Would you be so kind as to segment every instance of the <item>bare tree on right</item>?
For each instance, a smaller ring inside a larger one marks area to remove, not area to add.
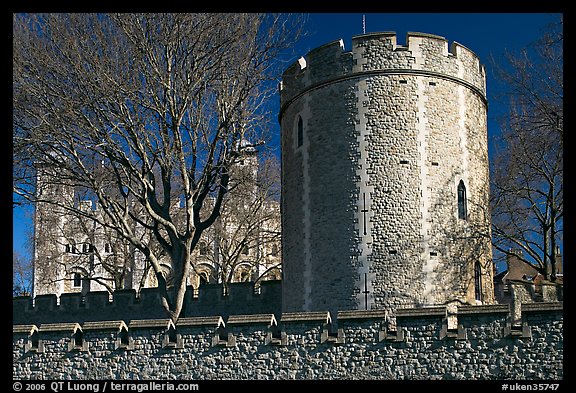
[[[498,76],[505,86],[504,103],[507,107],[506,117],[501,122],[501,133],[495,141],[494,153],[491,159],[491,200],[493,245],[499,258],[503,259],[512,254],[517,256],[524,262],[532,265],[544,278],[555,281],[558,268],[556,264],[558,252],[563,240],[563,37],[563,20],[561,15],[559,21],[547,27],[540,39],[530,46],[516,53],[506,53],[504,62],[495,67]]]

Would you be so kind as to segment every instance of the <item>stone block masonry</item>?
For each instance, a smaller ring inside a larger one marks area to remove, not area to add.
[[[34,297],[34,303],[30,297],[21,297],[13,299],[13,324],[36,324],[58,322],[77,322],[111,320],[123,320],[165,318],[167,316],[161,304],[160,294],[156,288],[144,288],[137,297],[135,290],[119,290],[115,292],[110,302],[108,292],[90,292],[84,297],[80,293],[72,294],[63,294],[59,298],[55,295],[41,295]],[[220,315],[226,318],[230,315],[237,314],[253,314],[268,313],[280,316],[281,312],[281,290],[282,282],[278,280],[261,281],[257,290],[251,282],[229,284],[228,294],[224,295],[222,284],[209,284],[200,286],[196,297],[193,287],[189,287],[186,293],[182,317],[197,317],[214,315],[215,311]]]
[[[168,319],[142,319],[129,322],[115,321],[13,325],[13,379],[263,379],[301,379],[486,380],[563,380],[563,324],[562,303],[541,303],[522,306],[522,327],[511,325],[512,316],[507,306],[461,306],[457,312],[457,330],[447,327],[446,307],[398,309],[394,327],[388,323],[389,315],[385,310],[329,312],[311,312],[283,313],[278,319],[272,314],[243,315],[182,318],[174,324]]]
[[[489,237],[487,129],[487,106],[484,68],[474,53],[456,42],[449,46],[445,38],[429,34],[408,33],[406,46],[397,45],[395,33],[384,32],[353,36],[351,52],[344,51],[342,41],[335,41],[314,49],[287,69],[282,78],[280,115],[282,152],[283,269],[283,312],[383,309],[392,313],[395,309],[453,303],[493,304],[491,247]]]

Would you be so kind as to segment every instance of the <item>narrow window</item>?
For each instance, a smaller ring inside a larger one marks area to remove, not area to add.
[[[242,254],[247,255],[249,254],[249,249],[248,245],[244,245],[242,248]]]
[[[172,344],[176,344],[178,340],[177,339],[177,334],[175,328],[171,326],[167,331],[168,343]]]
[[[89,253],[90,251],[90,244],[88,244],[84,243],[82,249],[84,254],[85,253]]]
[[[298,147],[302,146],[303,142],[303,121],[301,117],[299,116],[298,120],[297,131],[297,147]]]
[[[30,348],[34,350],[38,350],[39,348],[39,336],[38,331],[34,331],[30,337]]]
[[[203,255],[207,255],[207,246],[206,242],[203,242],[203,241],[199,243],[199,254],[205,256]]]
[[[75,349],[76,348],[82,348],[83,346],[83,335],[82,331],[78,329],[74,334],[73,339]]]
[[[272,245],[271,255],[273,256],[277,256],[278,254],[278,246],[275,244]]]
[[[65,247],[65,251],[66,253],[70,253],[71,251],[71,246],[70,244],[66,244]]]
[[[111,251],[111,247],[110,243],[106,243],[105,246],[105,251],[106,253],[110,253]]]
[[[457,193],[458,197],[458,218],[463,220],[467,220],[467,208],[466,193],[466,189],[464,184],[462,180],[461,180],[458,185]]]
[[[120,342],[120,344],[124,346],[128,346],[129,344],[129,338],[128,331],[124,328],[123,327],[119,334]]]
[[[82,278],[80,273],[74,273],[73,280],[73,287],[78,288],[80,288],[82,283]]]
[[[475,294],[475,299],[478,301],[482,301],[482,285],[481,270],[480,263],[476,261],[474,271]]]

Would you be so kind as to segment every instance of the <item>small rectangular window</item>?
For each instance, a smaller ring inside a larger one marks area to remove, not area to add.
[[[82,287],[81,286],[81,284],[82,278],[80,273],[74,273],[73,280],[73,287],[78,288]]]
[[[299,116],[298,120],[297,129],[297,147],[301,147],[303,144],[303,121],[301,117]]]
[[[399,83],[402,84],[407,84],[407,80],[400,80]]]
[[[410,162],[407,160],[400,160],[400,164],[407,164]]]
[[[437,166],[440,164],[437,162],[431,162],[431,165],[433,166]]]
[[[432,86],[436,86],[436,82],[429,82],[429,85]]]

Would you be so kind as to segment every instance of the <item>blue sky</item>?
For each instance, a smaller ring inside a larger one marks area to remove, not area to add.
[[[489,136],[498,132],[496,116],[499,112],[499,107],[493,97],[499,90],[488,61],[491,54],[496,58],[501,57],[505,50],[517,50],[536,40],[546,25],[558,19],[559,14],[541,13],[407,13],[374,14],[350,13],[313,13],[308,15],[306,26],[308,35],[297,44],[294,55],[290,56],[287,66],[314,48],[335,40],[343,39],[346,50],[351,50],[351,36],[362,34],[362,16],[365,15],[366,32],[396,31],[398,44],[405,44],[407,31],[423,32],[443,36],[450,42],[456,41],[474,51],[486,66],[487,74],[487,91],[489,103],[488,122],[488,130]],[[13,250],[26,255],[25,243],[26,233],[32,228],[31,214],[15,208],[13,214]],[[277,125],[273,129],[275,136],[271,143],[279,144],[279,129]],[[272,107],[278,107],[278,97]],[[277,117],[277,109],[273,116]]]

